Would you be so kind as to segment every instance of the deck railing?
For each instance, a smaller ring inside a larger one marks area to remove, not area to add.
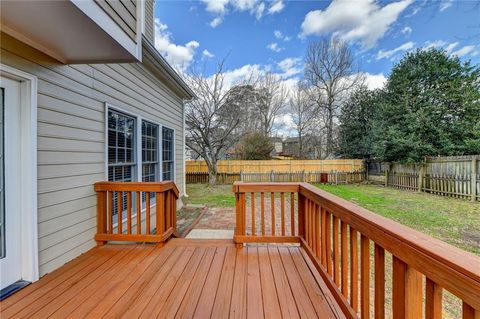
[[[178,197],[178,190],[173,182],[97,182],[94,187],[97,194],[97,232],[95,239],[99,245],[109,241],[154,242],[165,242],[176,230],[176,201]]]
[[[389,317],[386,299],[386,271],[386,253],[392,256],[392,279],[388,284],[391,289],[391,310],[393,318],[422,318],[442,318],[443,290],[447,290],[462,300],[463,318],[480,318],[480,258],[371,212],[306,183],[246,183],[236,182],[233,187],[236,197],[236,221],[235,240],[237,244],[253,242],[283,242],[300,243],[348,318],[369,318],[371,314],[376,318]]]

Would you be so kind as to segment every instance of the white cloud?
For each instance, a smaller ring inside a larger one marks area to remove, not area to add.
[[[268,12],[270,14],[274,14],[282,11],[283,10],[285,6],[284,5],[283,0],[277,0],[269,7]]]
[[[256,8],[255,11],[255,15],[257,20],[260,20],[263,15],[265,9],[265,5],[262,1]]]
[[[263,17],[266,7],[265,2],[261,0],[201,0],[205,5],[206,11],[214,14],[217,16],[210,22],[210,26],[214,28],[221,24],[224,20],[227,15],[233,11],[243,12],[248,11],[250,15],[255,16],[258,21]],[[272,4],[268,10],[268,14],[273,14],[281,11],[284,7],[283,0],[278,0]]]
[[[291,38],[288,36],[284,35],[281,31],[277,30],[275,30],[274,33],[275,38],[277,38],[277,39],[285,41],[285,42],[290,41]]]
[[[445,49],[448,55],[449,54],[453,51],[454,48],[458,46],[459,43],[457,42],[453,42],[455,43],[450,43]]]
[[[448,43],[442,40],[436,40],[434,41],[429,41],[425,42],[426,46],[425,45],[425,49],[435,48],[439,48],[444,46]]]
[[[272,43],[271,43],[267,45],[267,48],[275,52],[279,52],[283,50],[284,48],[278,46],[278,43],[274,43],[276,42]]]
[[[221,17],[217,17],[212,20],[209,24],[212,28],[215,28],[223,22],[223,17],[219,16]]]
[[[302,59],[300,58],[295,58],[289,57],[291,58],[286,58],[279,62],[277,65],[282,71],[283,73],[279,75],[283,78],[288,78],[294,75],[296,75],[302,72],[303,70],[303,66],[301,65]]]
[[[403,34],[407,35],[411,34],[412,30],[412,28],[408,26],[404,27],[401,31]]]
[[[213,58],[215,55],[210,52],[206,49],[204,49],[202,53],[203,56],[207,58]]]
[[[370,48],[376,45],[377,41],[382,38],[401,13],[412,3],[412,0],[403,0],[390,3],[382,7],[374,0],[359,0],[355,1],[341,0],[333,0],[325,10],[314,10],[307,13],[301,26],[302,30],[300,36],[317,35],[332,33],[349,42],[358,42],[365,48]]]
[[[455,56],[460,57],[470,54],[470,53],[474,53],[475,47],[474,45],[467,45],[469,46],[465,46],[451,53],[451,55]]]
[[[206,5],[206,9],[208,12],[215,13],[221,13],[221,14],[225,13],[227,4],[229,3],[229,0],[202,0],[202,2]]]
[[[155,46],[158,51],[165,57],[168,62],[178,69],[185,69],[192,61],[199,44],[197,41],[191,41],[183,45],[175,44],[172,39],[171,34],[168,30],[168,26],[166,24],[162,24],[159,19],[155,19]]]
[[[383,51],[385,50],[380,50],[378,51],[376,59],[378,60],[391,57],[397,53],[404,51],[407,51],[413,48],[415,44],[415,43],[410,41],[403,44],[398,47],[391,50]]]
[[[442,12],[452,6],[453,2],[452,0],[442,0],[444,1],[440,1],[439,8],[440,12]]]
[[[384,86],[387,80],[383,73],[375,74],[371,74],[367,72],[368,73],[364,73],[365,79],[365,83],[370,90],[381,88]]]

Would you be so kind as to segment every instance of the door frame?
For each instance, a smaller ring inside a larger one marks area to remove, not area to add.
[[[38,81],[36,76],[4,64],[0,63],[0,76],[20,81],[20,118],[22,126],[20,140],[20,160],[21,174],[20,178],[21,196],[20,210],[21,216],[20,220],[21,224],[21,269],[22,279],[31,282],[38,280],[39,276],[38,233],[37,186],[37,86]]]

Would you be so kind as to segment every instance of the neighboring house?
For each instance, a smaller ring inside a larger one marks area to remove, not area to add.
[[[184,191],[184,101],[195,97],[192,92],[154,47],[154,0],[138,1],[109,1],[74,0],[70,1],[2,1],[1,6],[1,144],[1,228],[1,289],[19,280],[34,281],[95,246],[94,236],[96,232],[96,196],[92,184],[101,180],[120,181],[149,181],[174,180],[182,195]]]
[[[273,157],[278,156],[283,152],[283,139],[280,137],[271,137],[270,139],[273,146],[274,147],[271,153],[272,158]]]

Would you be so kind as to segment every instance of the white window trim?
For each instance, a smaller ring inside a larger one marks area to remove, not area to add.
[[[39,279],[38,233],[37,184],[37,91],[38,81],[36,76],[30,74],[0,63],[0,75],[20,81],[20,95],[21,111],[20,116],[22,127],[20,139],[21,147],[21,158],[20,162],[21,168],[21,174],[20,179],[22,198],[20,211],[21,213],[21,260],[22,258],[21,267],[22,279],[33,282]]]
[[[130,111],[128,111],[122,108],[109,103],[105,101],[105,109],[104,124],[105,134],[104,136],[105,140],[104,144],[105,180],[108,181],[108,110],[111,109],[115,111],[123,113],[136,119],[135,160],[136,172],[135,181],[142,182],[142,171],[141,126],[142,120],[144,120],[159,126],[158,145],[159,153],[159,180],[163,181],[163,172],[162,163],[163,159],[162,144],[162,128],[164,127],[173,131],[173,181],[177,182],[176,167],[176,138],[177,130],[160,122],[147,117],[143,117]]]

